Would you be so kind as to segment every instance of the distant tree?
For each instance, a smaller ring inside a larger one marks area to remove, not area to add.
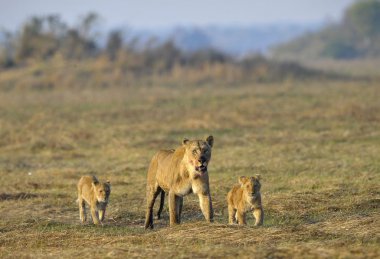
[[[67,25],[62,21],[60,16],[58,15],[50,15],[46,17],[46,19],[48,30],[47,28],[48,33],[52,35],[57,38],[61,39],[67,31]]]
[[[181,59],[182,55],[181,51],[177,48],[172,40],[169,40],[155,48],[144,53],[144,54],[148,56],[146,57],[147,63],[148,65],[149,63],[153,66],[156,71],[165,72],[169,71],[173,67],[175,63],[177,63],[181,62]]]
[[[80,22],[78,26],[78,30],[82,38],[84,38],[88,40],[93,40],[94,36],[95,38],[97,33],[96,31],[96,28],[97,26],[100,22],[100,16],[97,14],[93,12],[90,12],[82,18],[81,17]]]
[[[27,58],[28,58],[34,55],[38,46],[36,46],[36,41],[41,34],[42,30],[42,25],[43,21],[42,18],[36,17],[34,17],[28,21],[23,27],[21,33],[17,50],[17,58],[20,60]]]
[[[115,60],[117,54],[122,47],[123,43],[123,39],[122,32],[117,30],[113,31],[111,31],[108,36],[106,47],[106,52],[108,56],[111,60]]]
[[[62,42],[62,50],[66,58],[73,58],[77,59],[80,58],[84,58],[94,56],[97,54],[98,48],[96,44],[96,39],[95,39],[97,35],[96,30],[96,25],[100,22],[100,17],[95,13],[89,13],[83,17],[78,25],[74,28],[69,29],[66,33]]]
[[[326,44],[326,45],[322,53],[323,56],[329,57],[337,59],[349,59],[356,58],[359,54],[357,50],[353,45],[353,44],[349,42],[339,41],[331,41]]]
[[[306,35],[276,48],[274,53],[278,56],[287,57],[298,59],[300,56],[304,59],[323,57],[327,57],[339,59],[345,59],[369,57],[380,57],[380,0],[358,0],[345,11],[344,17],[342,22],[335,24],[331,24],[318,32]]]
[[[10,32],[6,30],[2,30],[1,32],[0,30],[0,39],[2,39],[2,42],[0,42],[0,67],[7,68],[9,68],[15,65],[14,56],[14,35]]]
[[[192,52],[186,56],[186,64],[193,65],[201,65],[207,63],[224,63],[231,59],[224,53],[220,51],[216,50],[212,48],[208,48],[206,49],[202,49]]]
[[[62,51],[65,57],[71,59],[77,59],[84,58],[92,56],[96,54],[97,48],[94,42],[94,41],[86,39],[82,37],[77,29],[70,29],[65,36],[64,40],[63,41]]]
[[[362,0],[364,1],[359,1],[353,5],[349,8],[347,10],[344,17],[344,22],[353,29],[358,36],[371,37],[376,35],[380,35],[380,1],[376,0]]]
[[[41,58],[43,59],[48,58],[51,56],[59,49],[61,40],[66,32],[66,25],[61,21],[59,16],[55,15],[51,15],[46,17],[34,17],[25,23],[21,31],[21,34],[18,42],[16,51],[18,60],[22,60],[30,58]]]

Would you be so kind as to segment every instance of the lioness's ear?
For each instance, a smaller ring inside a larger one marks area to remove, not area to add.
[[[213,146],[214,140],[213,136],[211,135],[209,136],[208,136],[206,140],[207,142],[210,146],[211,148]]]
[[[99,182],[97,178],[93,175],[92,178],[92,183],[93,185],[97,185]]]
[[[189,143],[189,139],[185,138],[182,140],[182,144],[185,145],[187,145]]]
[[[238,179],[239,183],[243,185],[245,182],[246,184],[247,179],[248,178],[244,176],[240,176]]]

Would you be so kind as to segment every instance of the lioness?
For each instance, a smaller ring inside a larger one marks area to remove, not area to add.
[[[262,208],[260,191],[261,187],[260,180],[260,175],[256,175],[255,177],[249,177],[242,176],[238,178],[240,185],[235,185],[232,189],[227,196],[228,209],[229,219],[229,224],[233,224],[237,219],[238,225],[246,225],[246,213],[253,211],[253,215],[255,218],[255,227],[263,224],[264,217],[264,213]]]
[[[109,181],[101,184],[95,176],[84,176],[80,178],[77,186],[78,190],[78,197],[79,207],[80,219],[82,223],[86,221],[87,217],[86,213],[85,202],[89,204],[91,211],[92,218],[95,225],[99,224],[100,222],[104,220],[106,208],[108,203],[111,190],[111,186]]]
[[[168,193],[169,207],[170,226],[180,223],[183,201],[183,196],[187,195],[193,192],[198,195],[202,212],[207,221],[210,222],[213,220],[213,212],[209,186],[209,179],[207,167],[211,158],[211,151],[214,141],[213,136],[209,136],[206,140],[192,140],[184,139],[181,146],[174,150],[162,150],[156,153],[153,157],[150,164],[147,176],[147,206],[146,213],[145,228],[153,228],[153,208],[156,197],[162,192]],[[162,208],[163,202],[164,194],[162,194],[161,200]],[[162,209],[161,207],[158,216]]]

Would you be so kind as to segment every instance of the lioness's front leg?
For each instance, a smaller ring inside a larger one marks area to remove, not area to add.
[[[261,207],[259,208],[255,208],[253,211],[253,215],[255,219],[255,226],[261,226],[263,223],[264,217],[264,213],[262,208]]]
[[[211,198],[210,194],[198,194],[201,210],[207,222],[212,222],[213,220],[213,211]]]
[[[234,224],[235,220],[235,210],[232,205],[228,205],[228,217],[229,221],[228,219],[229,224]]]
[[[161,190],[161,196],[159,209],[157,213],[157,219],[161,219],[161,214],[164,206],[165,194],[164,190]]]
[[[94,224],[97,225],[100,223],[98,215],[98,212],[95,208],[95,206],[91,206],[91,213],[93,221]]]
[[[172,226],[179,223],[178,220],[178,216],[177,211],[178,213],[177,200],[178,199],[177,197],[173,191],[169,191],[169,210],[170,226]]]

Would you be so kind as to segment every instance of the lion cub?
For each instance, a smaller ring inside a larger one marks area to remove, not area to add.
[[[86,214],[85,201],[89,204],[94,225],[97,225],[104,220],[106,208],[107,206],[111,190],[110,182],[108,181],[105,183],[100,183],[95,176],[83,176],[79,181],[77,186],[78,190],[78,197],[79,207],[80,219],[82,223],[86,221],[87,216]]]
[[[229,224],[233,224],[237,219],[238,225],[246,225],[246,213],[253,211],[253,215],[255,218],[255,227],[263,224],[264,217],[264,213],[262,208],[260,191],[261,185],[259,181],[261,176],[257,175],[254,177],[248,177],[242,176],[238,178],[240,185],[235,185],[232,189],[227,196],[229,219]]]

